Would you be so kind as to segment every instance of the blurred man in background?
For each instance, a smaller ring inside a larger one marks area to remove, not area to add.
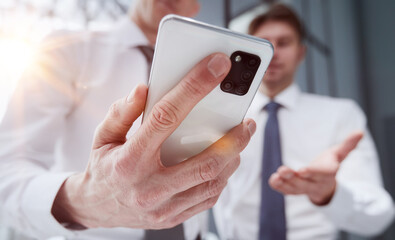
[[[239,165],[239,153],[246,145],[255,130],[255,123],[251,120],[246,120],[207,150],[191,159],[173,167],[165,168],[160,163],[159,151],[161,144],[176,128],[195,104],[217,86],[227,74],[231,64],[228,56],[215,52],[197,64],[174,89],[159,102],[140,127],[138,118],[144,109],[147,90],[148,74],[160,18],[171,13],[192,17],[200,10],[198,0],[137,0],[131,12],[131,18],[120,23],[114,30],[107,32],[59,33],[47,39],[43,44],[37,60],[24,75],[10,102],[4,118],[0,126],[0,217],[2,224],[16,228],[37,239],[43,239],[54,236],[62,236],[73,239],[199,239],[204,218],[197,216],[182,224],[186,220],[211,207],[217,200],[229,177]],[[228,150],[216,147],[222,140],[232,144]],[[169,229],[158,231],[146,231],[142,229]]]
[[[303,43],[305,33],[300,21],[294,12],[285,5],[279,4],[271,7],[266,13],[256,17],[249,26],[249,34],[269,40],[274,46],[274,56],[247,116],[257,121],[257,133],[241,155],[242,161],[240,167],[230,179],[228,184],[215,207],[215,218],[222,239],[231,239],[322,240],[336,239],[337,230],[343,230],[366,236],[376,235],[384,231],[394,218],[394,209],[392,199],[382,186],[382,181],[376,149],[367,129],[365,116],[357,104],[350,100],[333,98],[303,93],[294,82],[295,75],[299,65],[304,58],[306,49]],[[362,135],[353,131],[364,130],[364,135],[356,149],[347,156],[348,152],[355,147]]]

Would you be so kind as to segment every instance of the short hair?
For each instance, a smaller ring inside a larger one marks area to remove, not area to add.
[[[288,24],[295,30],[299,37],[301,42],[305,39],[306,35],[305,29],[301,21],[296,13],[291,8],[284,4],[277,3],[270,6],[268,11],[255,17],[250,24],[248,30],[248,34],[252,35],[256,33],[260,26],[269,21],[279,21],[284,22]]]

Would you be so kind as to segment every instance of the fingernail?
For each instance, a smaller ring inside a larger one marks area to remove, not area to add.
[[[135,88],[134,88],[130,94],[129,94],[127,98],[127,102],[129,103],[133,102],[134,97],[136,92],[137,87]]]
[[[254,121],[250,121],[248,124],[248,129],[251,136],[255,133],[256,129],[256,125]]]
[[[210,73],[216,78],[217,78],[224,74],[228,69],[229,62],[228,58],[221,54],[217,54],[209,61],[207,66]]]

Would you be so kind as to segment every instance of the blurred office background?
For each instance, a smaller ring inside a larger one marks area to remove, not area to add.
[[[297,81],[305,91],[338,97],[352,98],[361,105],[368,117],[370,129],[377,145],[381,161],[381,166],[386,189],[395,197],[395,162],[395,104],[395,0],[283,0],[295,8],[303,20],[308,30],[308,54],[297,76]],[[47,33],[60,29],[69,29],[73,30],[94,29],[99,30],[108,28],[120,18],[124,16],[133,0],[0,0],[0,120],[5,110],[7,101],[15,87],[18,78],[27,64],[34,60],[34,53],[38,43]],[[197,18],[208,23],[231,28],[237,31],[245,31],[249,21],[254,15],[263,11],[272,0],[201,0],[201,11]],[[0,230],[0,239],[14,240],[28,239],[3,226]],[[383,235],[373,239],[395,239],[395,224]],[[342,232],[340,240],[359,240],[368,239]],[[211,229],[215,232],[215,226],[211,225]]]

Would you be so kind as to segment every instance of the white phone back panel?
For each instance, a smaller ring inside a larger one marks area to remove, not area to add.
[[[215,52],[223,52],[229,56],[236,51],[242,51],[254,54],[260,57],[261,63],[249,89],[248,93],[242,96],[227,93],[222,91],[219,84],[214,90],[198,103],[177,129],[163,144],[161,152],[162,163],[168,167],[199,153],[223,136],[231,129],[241,123],[256,92],[273,55],[273,47],[268,41],[233,32],[220,28],[197,22],[193,20],[173,15],[169,15],[162,20],[159,30],[151,73],[147,101],[144,116],[148,115],[155,104],[168,92],[199,62],[207,56]]]

